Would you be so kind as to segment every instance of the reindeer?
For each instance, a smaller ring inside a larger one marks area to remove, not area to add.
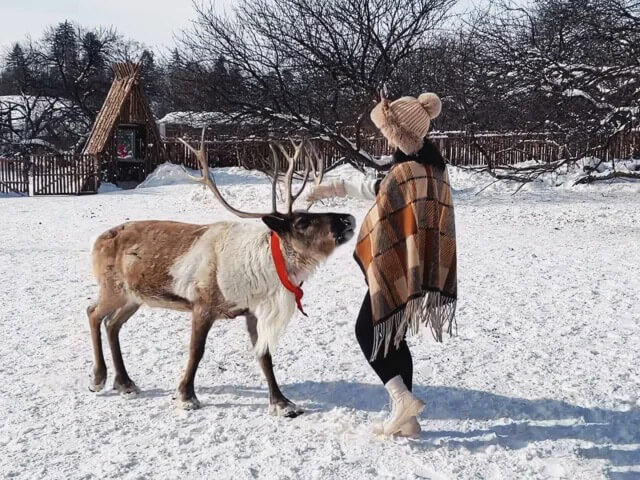
[[[292,185],[295,163],[306,150],[315,153],[313,147],[305,148],[305,141],[293,142],[294,152],[291,156],[280,143],[269,143],[275,166],[272,184],[272,211],[268,213],[251,213],[236,209],[223,198],[209,169],[204,148],[204,129],[198,150],[180,139],[196,157],[201,167],[202,177],[193,177],[209,188],[226,209],[241,218],[260,218],[267,227],[243,222],[223,221],[204,226],[170,221],[131,221],[110,229],[97,238],[92,253],[93,271],[99,286],[99,299],[87,309],[93,348],[93,377],[89,390],[97,392],[104,388],[107,372],[101,341],[101,323],[105,324],[115,372],[114,387],[125,397],[140,392],[125,369],[119,342],[121,326],[143,305],[192,313],[192,328],[188,363],[177,388],[176,399],[179,407],[190,410],[201,407],[193,388],[196,371],[204,352],[208,333],[215,320],[244,316],[251,342],[268,385],[270,413],[293,418],[303,412],[281,392],[274,374],[271,354],[275,349],[278,338],[295,312],[302,292],[298,287],[339,246],[354,236],[355,218],[348,214],[293,211],[293,204],[303,190],[309,175],[309,156],[305,154],[306,165],[303,184],[297,194],[293,194]],[[287,213],[279,213],[276,207],[279,154],[289,162],[284,181],[287,196]],[[278,258],[282,267],[276,269]]]

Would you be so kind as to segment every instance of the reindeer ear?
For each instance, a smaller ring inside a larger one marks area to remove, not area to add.
[[[286,217],[279,215],[267,215],[262,217],[262,221],[266,224],[269,229],[279,234],[284,233],[290,231],[291,225],[290,220]]]

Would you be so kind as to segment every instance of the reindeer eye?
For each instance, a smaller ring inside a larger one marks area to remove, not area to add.
[[[304,229],[308,228],[311,224],[311,219],[302,217],[296,220],[295,223],[296,228],[300,229]]]

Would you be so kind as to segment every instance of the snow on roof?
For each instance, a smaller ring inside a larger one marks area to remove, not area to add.
[[[72,103],[67,100],[44,96],[18,95],[5,95],[0,97],[0,102],[1,108],[28,108],[37,112],[47,108],[65,110],[72,107]]]
[[[198,128],[214,124],[226,124],[241,123],[243,122],[234,121],[232,114],[228,114],[221,112],[205,112],[183,111],[169,112],[156,123],[161,124],[178,124]]]
[[[28,117],[32,121],[48,116],[53,119],[58,118],[62,118],[72,107],[72,103],[68,101],[44,96],[15,95],[0,96],[0,116],[5,117],[8,115],[14,128],[20,128]]]

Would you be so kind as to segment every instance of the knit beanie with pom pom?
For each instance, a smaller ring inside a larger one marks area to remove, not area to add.
[[[442,105],[439,97],[433,93],[423,93],[417,98],[406,96],[390,102],[385,98],[373,109],[370,115],[373,122],[389,142],[407,155],[415,154],[422,148],[425,135],[427,134],[431,120],[435,118],[440,114]]]

